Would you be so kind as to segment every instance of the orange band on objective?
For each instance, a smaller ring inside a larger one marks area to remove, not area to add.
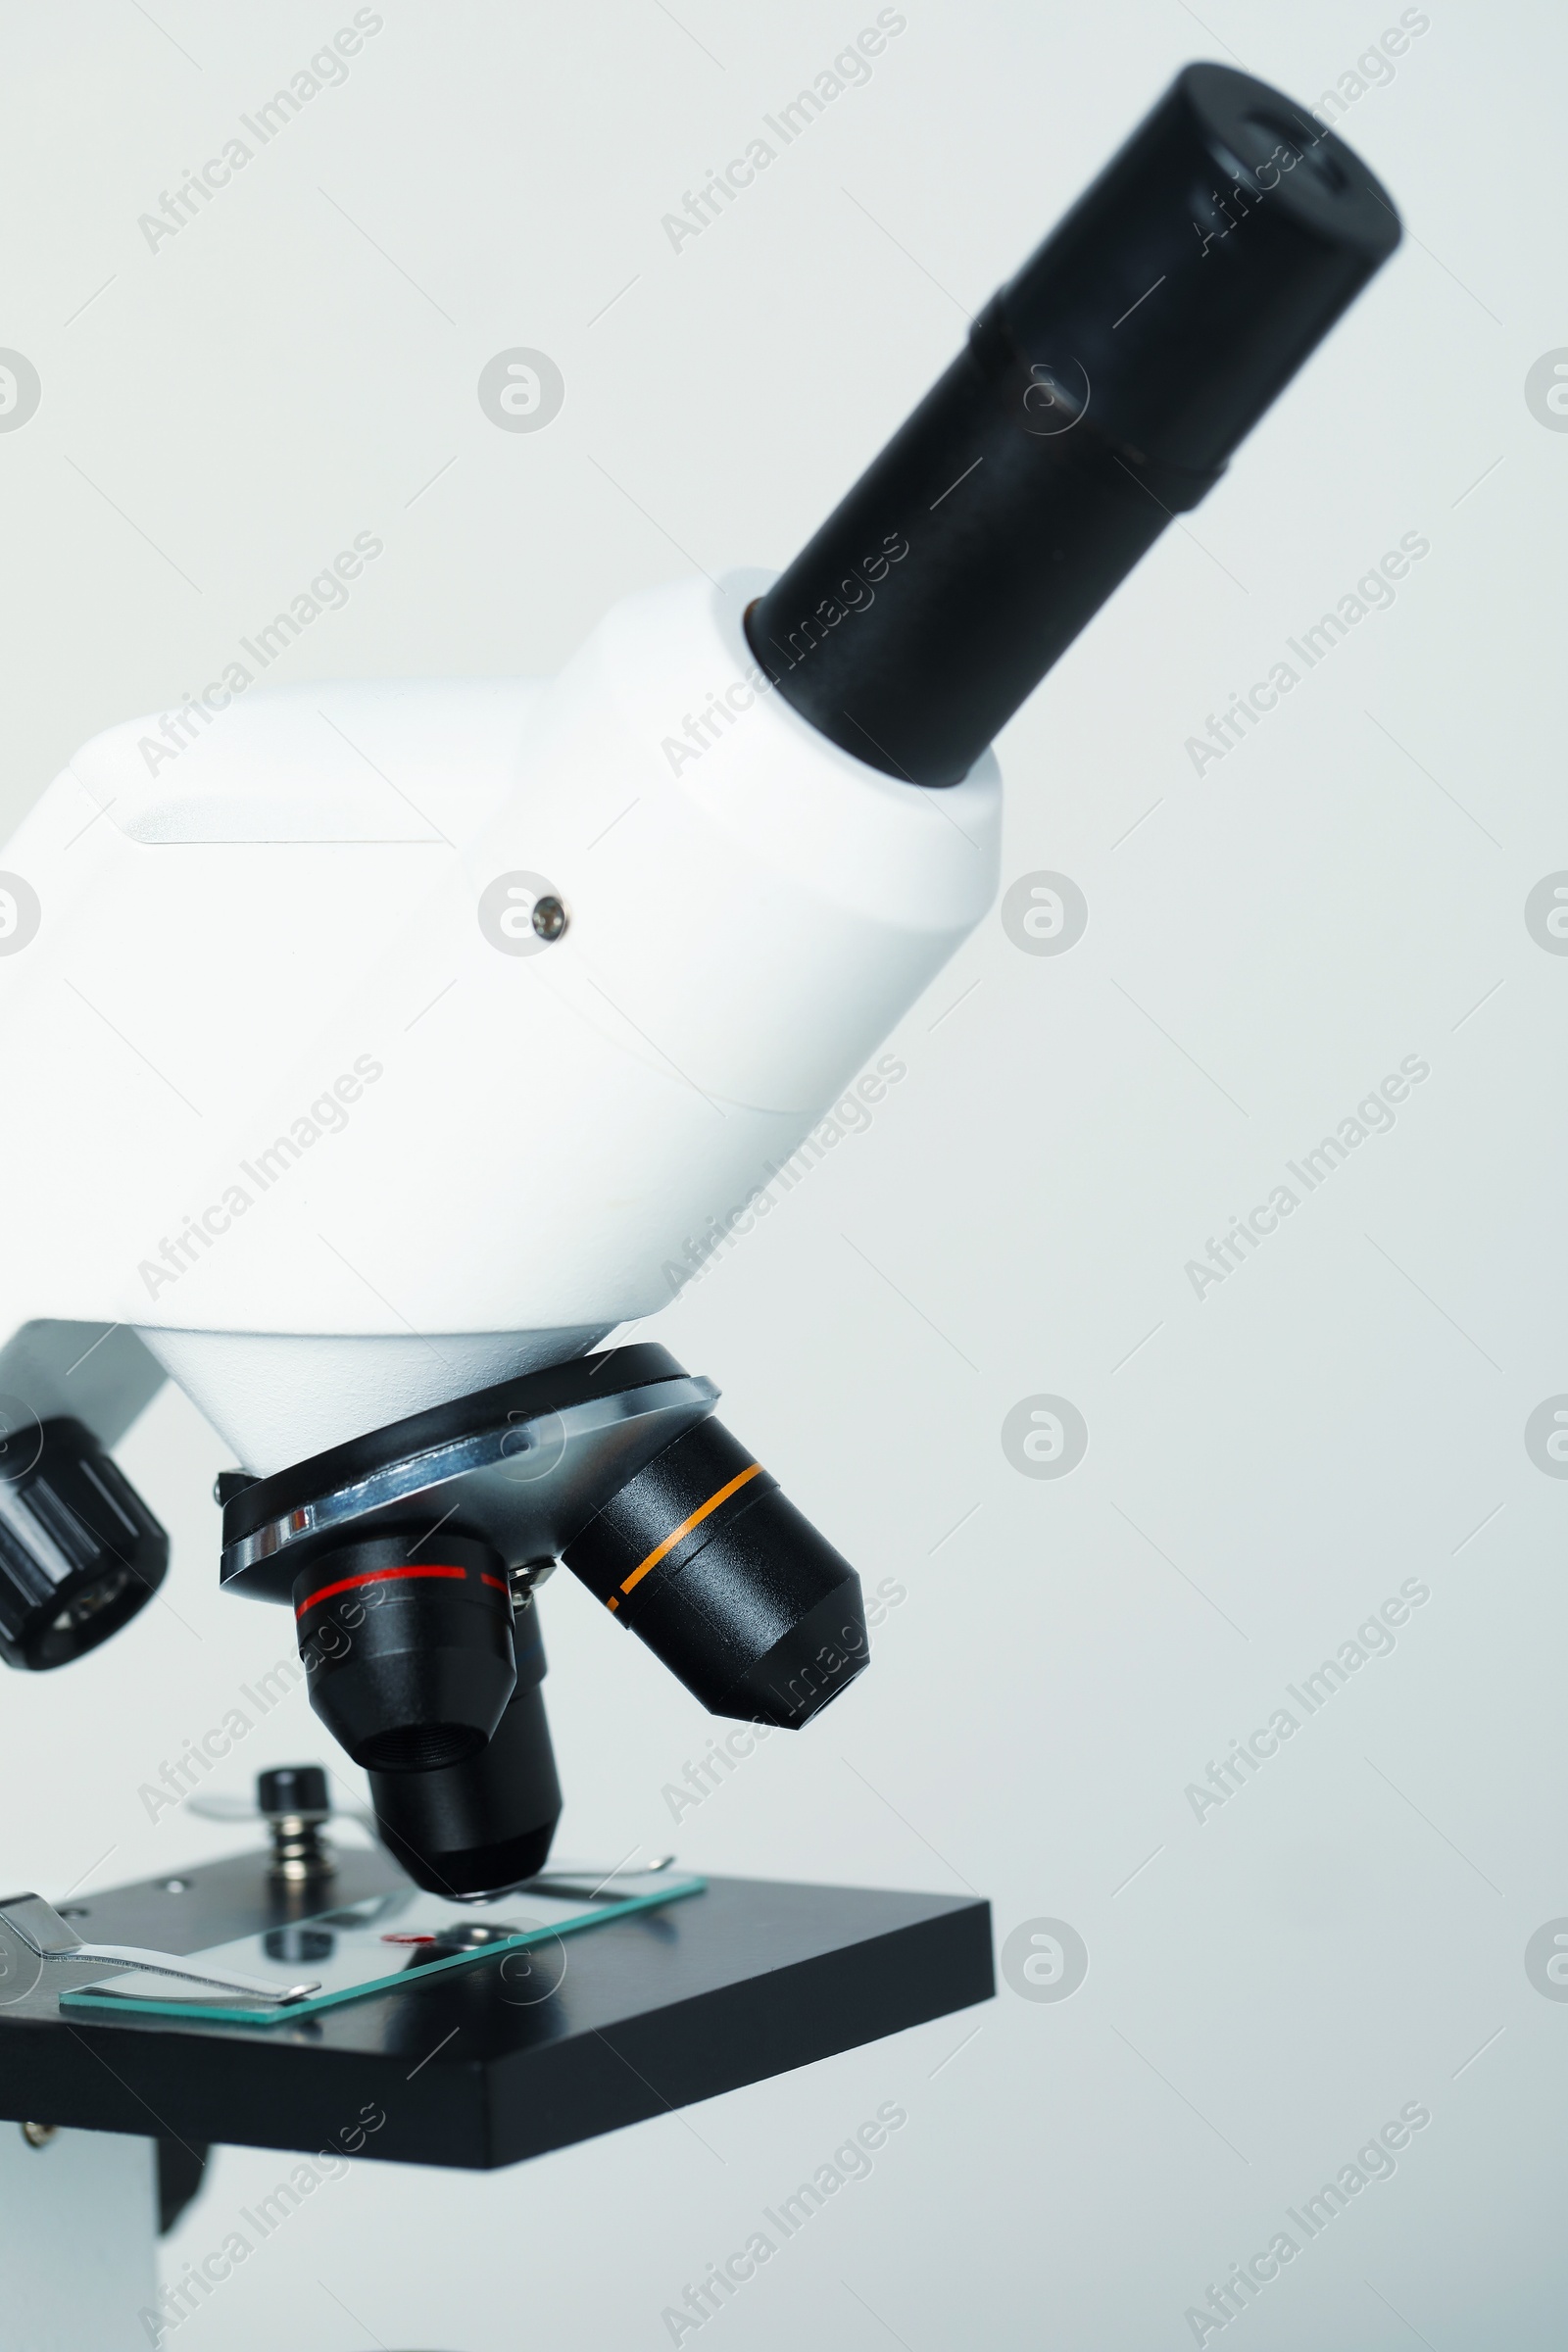
[[[619,1588],[621,1593],[627,1593],[690,1533],[735,1493],[760,1473],[760,1465],[754,1462],[724,1485],[678,1526],[643,1559]]]

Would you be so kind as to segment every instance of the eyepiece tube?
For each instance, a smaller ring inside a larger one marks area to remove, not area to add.
[[[1174,516],[1200,503],[1233,452],[1400,240],[1394,203],[1348,147],[1282,93],[1231,68],[1197,64],[1186,69],[1061,223],[975,319],[966,347],[801,554],[746,616],[751,647],[786,701],[818,731],[864,762],[914,784],[955,784]]]

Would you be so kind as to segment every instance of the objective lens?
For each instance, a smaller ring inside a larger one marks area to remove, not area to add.
[[[316,1557],[297,1577],[293,1596],[312,1707],[357,1764],[372,1772],[418,1774],[442,1770],[477,1753],[494,1733],[515,1686],[511,1595],[503,1562],[487,1545],[463,1538],[414,1536],[379,1535]]]
[[[515,1623],[517,1688],[488,1744],[476,1755],[443,1769],[414,1773],[369,1771],[370,1792],[382,1840],[417,1885],[432,1893],[458,1897],[493,1892],[528,1880],[544,1867],[563,1803],[541,1690],[545,1660],[535,1607],[529,1606]]]
[[[711,1713],[797,1729],[844,1690],[868,1660],[868,1646],[859,1583],[855,1571],[784,1496],[775,1481],[720,1423],[710,1417],[683,1435],[619,1490],[562,1556],[581,1581],[672,1670]]]

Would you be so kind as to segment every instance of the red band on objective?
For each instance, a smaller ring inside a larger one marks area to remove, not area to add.
[[[341,1580],[322,1589],[296,1609],[296,1619],[336,1594],[373,1583],[415,1578],[430,1578],[466,1580],[467,1572],[460,1565],[395,1567],[367,1572]],[[499,1581],[486,1577],[483,1582],[495,1584]]]

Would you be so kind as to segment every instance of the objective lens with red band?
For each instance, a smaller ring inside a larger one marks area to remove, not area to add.
[[[415,1529],[396,1535],[376,1535],[317,1557],[296,1578],[293,1600],[312,1706],[358,1765],[374,1772],[428,1772],[449,1767],[478,1753],[494,1733],[516,1685],[512,1604],[504,1562],[486,1544],[443,1532],[433,1539]],[[438,1557],[418,1557],[423,1543],[439,1544]]]
[[[314,1592],[308,1599],[295,1607],[296,1620],[340,1593],[373,1585],[384,1585],[396,1580],[430,1578],[465,1580],[471,1572],[456,1563],[373,1569],[343,1578]],[[507,1593],[510,1589],[504,1577],[481,1572],[480,1583]]]

